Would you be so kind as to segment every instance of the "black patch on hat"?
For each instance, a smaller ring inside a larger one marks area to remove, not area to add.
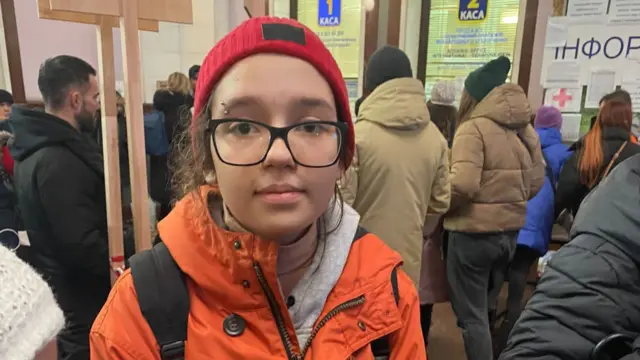
[[[286,24],[269,23],[262,25],[262,32],[264,40],[278,40],[292,42],[303,46],[306,45],[306,42],[304,30],[301,28]]]

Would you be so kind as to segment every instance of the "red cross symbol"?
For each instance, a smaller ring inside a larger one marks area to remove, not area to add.
[[[558,103],[560,107],[560,108],[564,108],[566,104],[566,102],[570,101],[574,98],[572,96],[566,93],[566,89],[562,88],[561,87],[558,94],[553,96],[553,101]]]

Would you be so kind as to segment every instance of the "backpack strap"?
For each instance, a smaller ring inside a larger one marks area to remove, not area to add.
[[[374,357],[386,357],[388,358],[391,354],[389,339],[389,335],[386,335],[371,342],[371,347]],[[391,273],[390,280],[395,301],[397,306],[399,303],[399,297],[400,299],[398,284],[397,274],[397,270],[399,266],[395,266]]]
[[[619,157],[622,152],[626,146],[628,142],[629,141],[625,141],[620,147],[614,155],[608,164],[603,173],[600,181],[606,177],[608,175],[612,168],[614,163]]]
[[[388,335],[386,335],[371,342],[371,347],[374,357],[390,357],[390,345]],[[399,291],[397,274],[397,270],[399,266],[393,268],[390,276],[390,280],[392,288],[394,298],[397,306],[399,303],[400,296]],[[359,226],[355,234],[354,238],[354,242],[366,236],[369,232],[365,229]]]
[[[184,275],[174,260],[165,244],[160,242],[151,249],[135,255],[130,259],[131,272],[141,311],[152,330],[160,349],[161,360],[181,360],[185,358],[185,342],[187,338],[187,327],[190,304]]]

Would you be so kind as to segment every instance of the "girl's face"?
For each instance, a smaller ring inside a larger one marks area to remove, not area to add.
[[[337,163],[327,167],[311,168],[297,165],[284,141],[279,138],[275,140],[261,163],[250,166],[237,166],[227,164],[251,158],[254,162],[260,159],[268,142],[269,133],[259,125],[229,123],[219,125],[211,138],[210,147],[219,188],[228,210],[244,228],[264,238],[282,243],[288,243],[307,227],[316,221],[327,208],[333,195],[336,182],[342,174],[341,164]],[[332,91],[328,83],[314,67],[305,61],[288,56],[271,54],[258,54],[245,59],[235,64],[218,83],[211,106],[213,119],[244,119],[279,128],[311,121],[322,121],[337,122],[337,111]],[[329,160],[331,145],[329,139],[336,138],[334,145],[339,144],[339,137],[328,135],[328,129],[314,124],[289,131],[289,144],[298,160],[331,162],[320,156],[324,154]],[[217,145],[218,151],[214,148],[214,137]]]

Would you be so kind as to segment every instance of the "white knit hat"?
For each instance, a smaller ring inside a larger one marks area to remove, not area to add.
[[[23,262],[13,253],[4,247],[0,245],[0,359],[7,360],[32,360],[38,351],[54,339],[58,333],[64,326],[64,316],[47,284],[30,266]]]
[[[433,104],[442,105],[452,105],[455,101],[455,82],[450,80],[440,80],[432,87],[430,100]]]

